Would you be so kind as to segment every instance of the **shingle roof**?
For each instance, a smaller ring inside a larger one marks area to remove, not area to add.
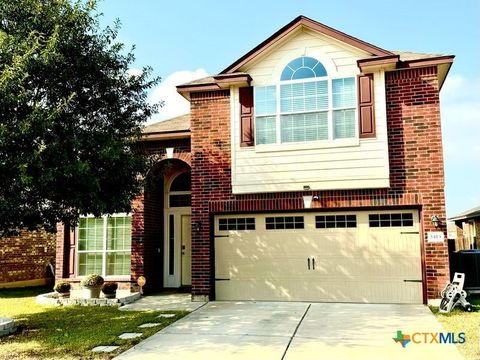
[[[425,53],[421,53],[406,51],[392,51],[392,54],[393,53],[400,56],[400,60],[403,61],[408,61],[424,59],[428,59],[440,57],[445,56],[449,56],[449,54],[445,54]]]
[[[189,85],[196,85],[211,84],[215,82],[215,80],[213,76],[209,76],[203,78],[194,80],[183,84],[178,85],[180,86]]]
[[[452,221],[458,220],[475,217],[479,217],[480,215],[480,206],[478,206],[463,212],[455,216],[449,218],[448,220],[454,220]]]
[[[173,118],[154,123],[147,126],[142,130],[143,134],[150,134],[171,132],[184,131],[190,131],[190,114],[186,114],[179,116]]]
[[[220,74],[214,75],[191,81],[190,82],[178,85],[180,87],[200,85],[207,85],[217,83],[215,82],[224,78],[235,76],[240,76],[244,75],[248,76],[248,74],[243,72],[236,72],[232,74]]]
[[[449,54],[426,53],[422,53],[406,51],[390,51],[394,54],[400,56],[400,61],[406,61],[425,60],[432,59],[445,56],[449,56]],[[195,80],[179,85],[180,87],[196,85],[207,85],[216,83],[216,78],[221,78],[225,74],[217,74],[219,75],[210,76]],[[234,74],[242,74],[244,73],[238,72]],[[372,56],[371,58],[373,59],[378,56]]]

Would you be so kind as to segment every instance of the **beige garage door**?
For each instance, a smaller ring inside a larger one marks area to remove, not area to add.
[[[311,301],[391,303],[422,303],[422,275],[418,212],[414,210],[327,213],[235,215],[215,217],[215,283],[217,300],[258,300]]]

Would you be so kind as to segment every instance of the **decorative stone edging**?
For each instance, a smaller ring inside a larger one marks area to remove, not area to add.
[[[113,299],[99,298],[92,299],[74,298],[61,298],[57,297],[55,292],[50,293],[43,294],[36,296],[36,303],[40,305],[63,306],[70,306],[74,305],[81,306],[121,306],[132,303],[141,298],[141,293],[135,293],[118,298]]]
[[[0,337],[8,335],[15,332],[16,331],[16,327],[13,319],[5,317],[0,317]]]

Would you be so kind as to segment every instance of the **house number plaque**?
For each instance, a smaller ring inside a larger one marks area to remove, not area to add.
[[[444,233],[442,232],[438,232],[438,231],[436,232],[427,232],[427,242],[430,243],[440,243],[444,241]]]

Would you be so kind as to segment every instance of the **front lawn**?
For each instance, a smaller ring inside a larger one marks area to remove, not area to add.
[[[0,339],[0,359],[106,359],[111,358],[187,314],[187,312],[169,312],[178,315],[173,318],[156,318],[161,313],[152,311],[144,312],[121,311],[114,307],[89,307],[85,306],[55,307],[40,306],[35,303],[35,296],[42,293],[51,292],[50,288],[32,288],[28,289],[0,289],[0,315],[14,318],[18,327],[17,333]],[[90,351],[93,347],[101,345],[121,345],[118,350],[109,354],[97,354]],[[121,340],[117,337],[124,332],[143,332],[142,338],[131,340]],[[142,323],[161,321],[162,325],[152,328],[138,328]]]
[[[470,313],[466,312],[460,307],[459,309],[455,308],[455,310],[449,314],[443,314],[438,312],[438,308],[433,307],[431,308],[437,319],[442,325],[446,332],[453,332],[457,334],[460,332],[464,332],[466,336],[466,342],[463,344],[458,344],[457,346],[463,356],[468,360],[476,360],[480,359],[480,297],[470,297],[466,299],[474,305],[474,312]]]

